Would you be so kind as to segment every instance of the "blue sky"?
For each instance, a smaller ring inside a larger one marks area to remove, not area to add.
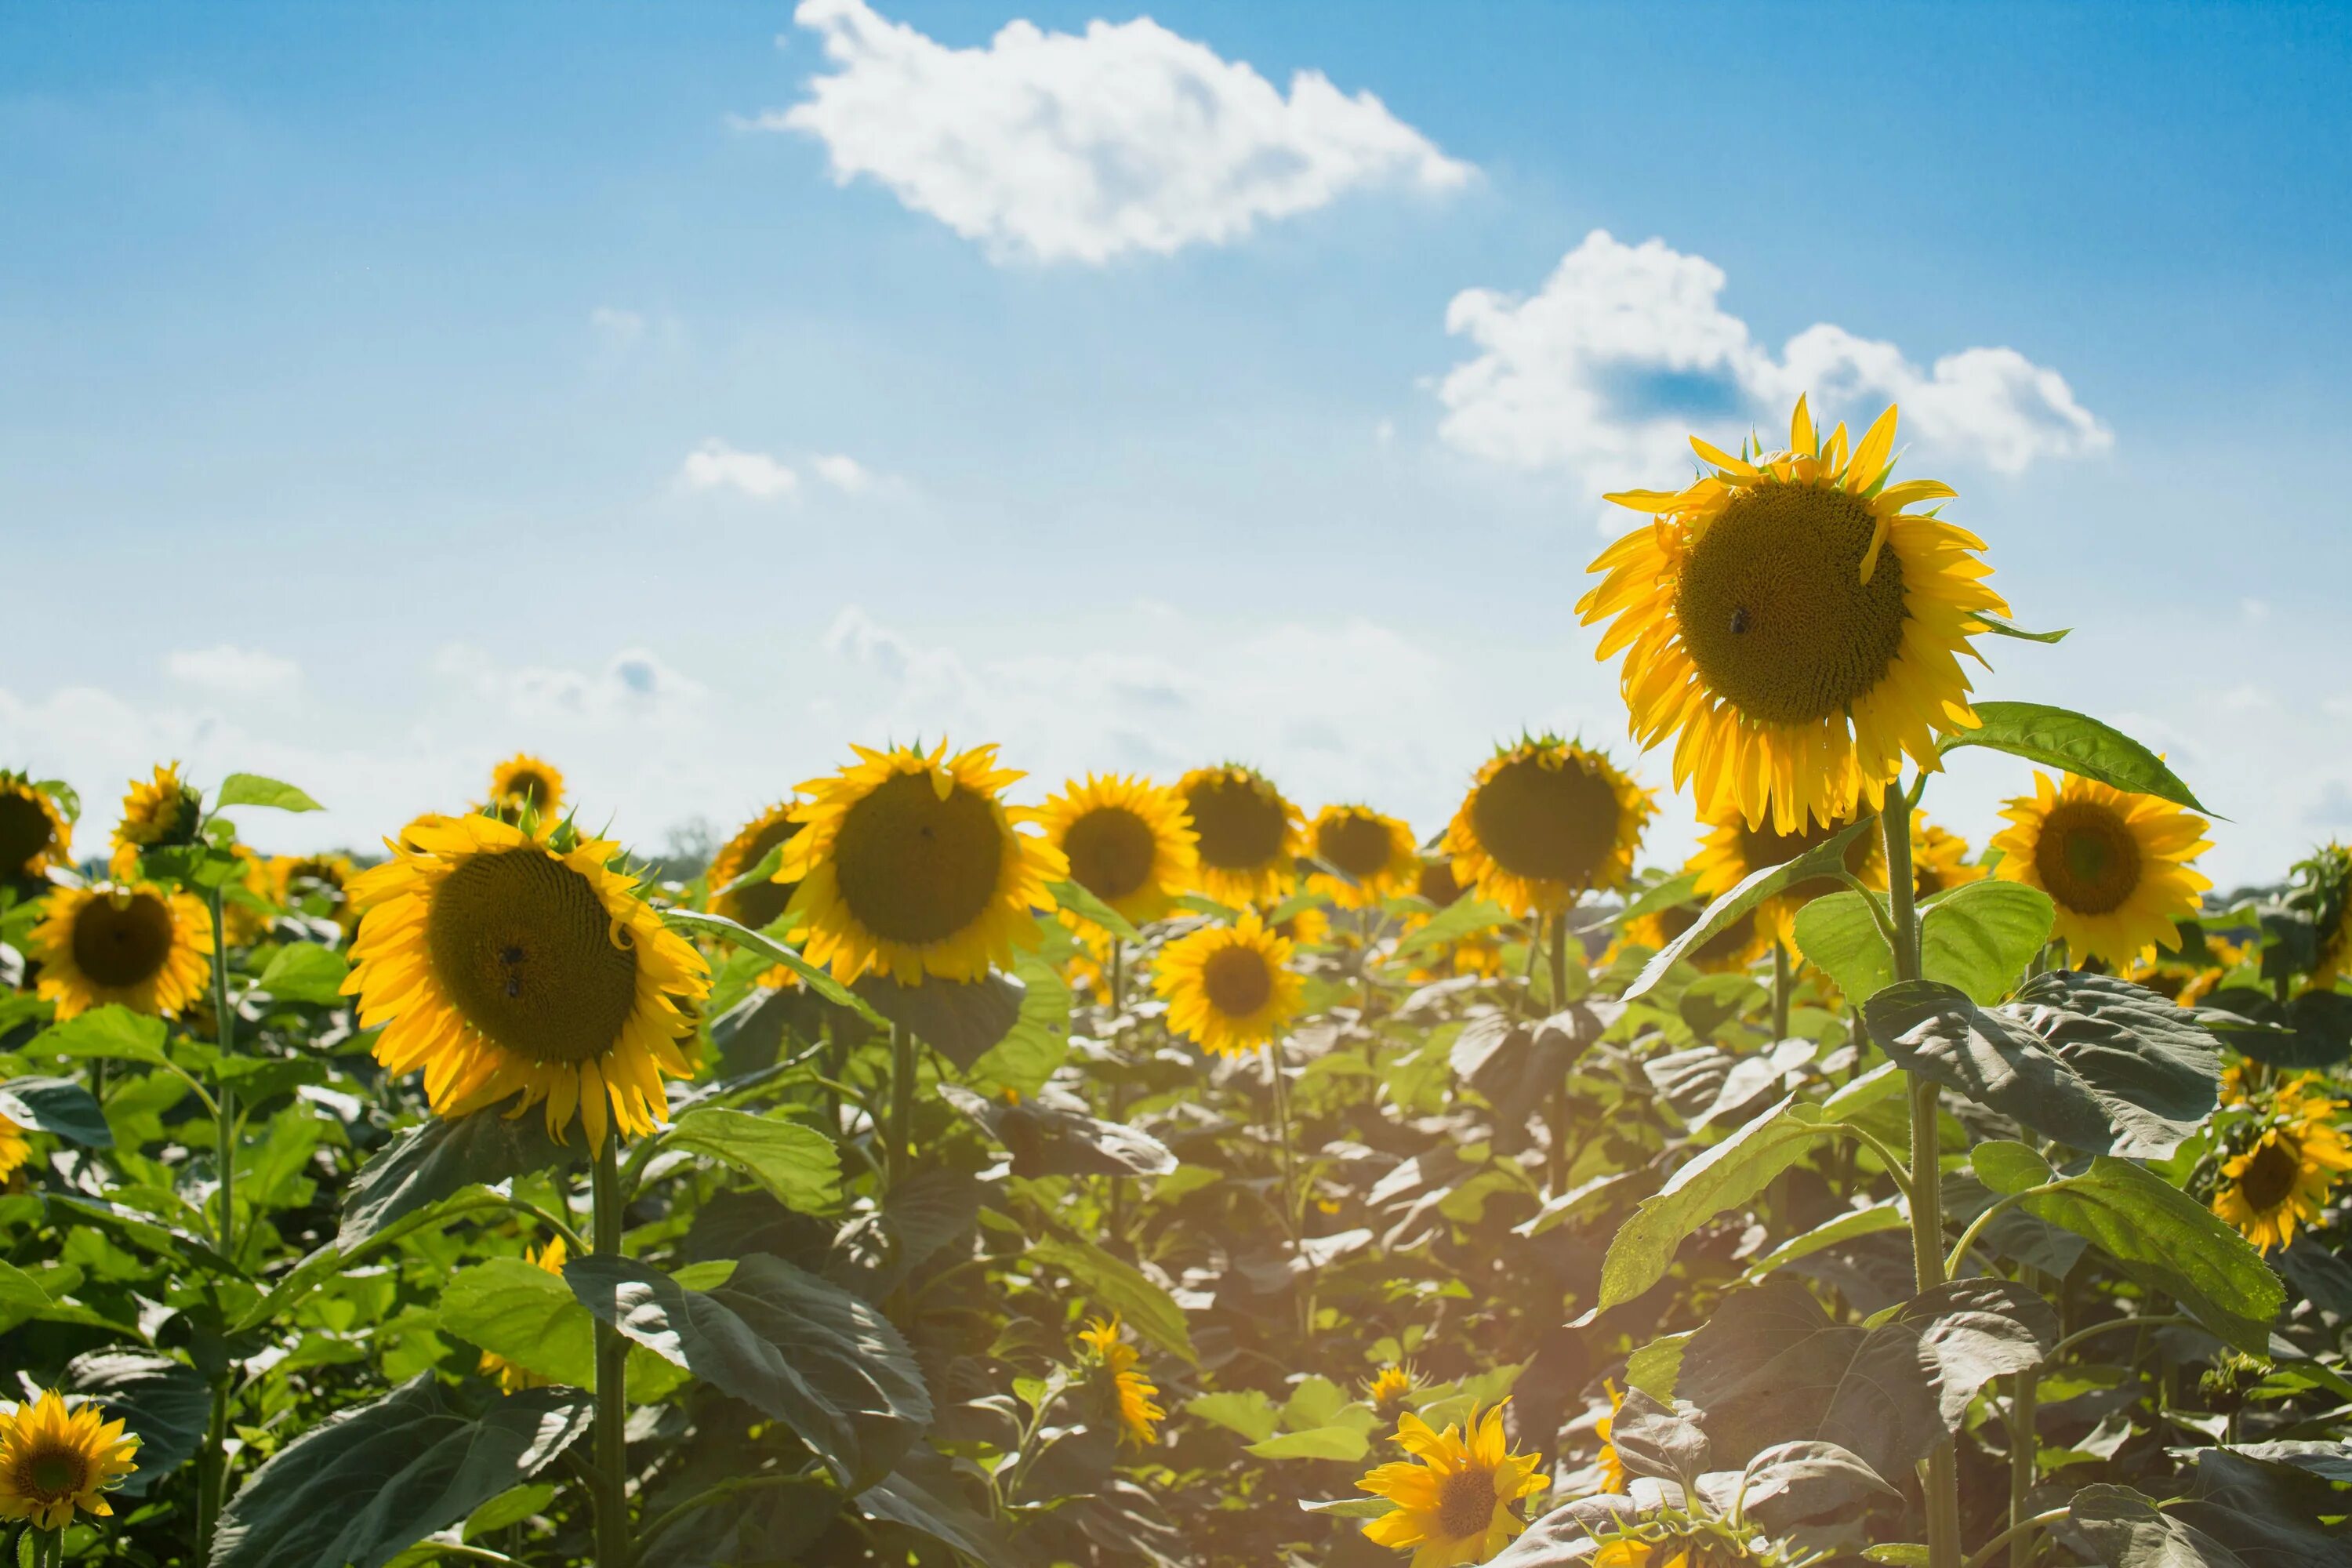
[[[1306,804],[1365,797],[1436,828],[1490,741],[1532,723],[1625,746],[1614,681],[1570,611],[1603,529],[1601,489],[1680,479],[1679,431],[1772,428],[1799,386],[1848,417],[1902,399],[1913,472],[1952,480],[2021,620],[2078,628],[2061,648],[1997,646],[1980,692],[2081,706],[2156,743],[2223,815],[2209,867],[2223,882],[2271,875],[2314,838],[2352,831],[2352,638],[2338,607],[2351,556],[2330,480],[2350,408],[2348,18],[2336,8],[1166,5],[1160,8],[816,4],[806,5],[12,5],[0,16],[0,532],[16,586],[0,683],[0,763],[72,779],[103,824],[130,769],[156,755],[293,776],[333,808],[322,818],[249,826],[273,847],[371,839],[419,808],[457,805],[519,745],[552,756],[593,810],[648,846],[695,815],[722,826],[866,742],[916,733],[997,740],[1043,784],[1087,766],[1161,772],[1234,753],[1261,762]],[[1957,766],[1928,810],[1979,841],[2022,771],[1990,757]],[[1678,859],[1688,817],[1673,809],[1654,848]]]

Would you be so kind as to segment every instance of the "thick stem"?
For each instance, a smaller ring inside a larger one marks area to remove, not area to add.
[[[595,1507],[597,1568],[629,1568],[632,1554],[630,1522],[627,1510],[625,1428],[627,1411],[625,1384],[627,1342],[614,1325],[599,1317],[595,1324]],[[596,1256],[619,1257],[623,1225],[618,1154],[618,1134],[608,1138],[597,1152],[593,1173],[593,1237]]]
[[[1549,1007],[1556,1012],[1564,1007],[1567,984],[1567,957],[1568,911],[1564,910],[1551,917],[1549,945],[1550,986]]]
[[[1265,1047],[1281,1161],[1282,1207],[1295,1258],[1304,1265],[1302,1198],[1296,1174],[1296,1160],[1287,1088],[1281,1058],[1281,1043],[1270,1041]],[[1311,1342],[1315,1308],[1314,1275],[1310,1268],[1301,1274],[1297,1287],[1300,1339],[1302,1345]]]
[[[1552,1086],[1547,1112],[1549,1132],[1549,1146],[1547,1152],[1547,1195],[1555,1195],[1566,1190],[1570,1159],[1568,1146],[1570,1096],[1565,1073],[1559,1081]],[[1552,1008],[1561,1009],[1567,983],[1567,961],[1568,913],[1564,910],[1551,917],[1549,949]]]
[[[1108,976],[1108,1014],[1114,1020],[1122,1009],[1124,987],[1124,942],[1114,933],[1109,937],[1110,959]],[[1125,1182],[1116,1172],[1108,1175],[1108,1229],[1114,1241],[1124,1237]],[[1123,1122],[1125,1112],[1125,1085],[1123,1073],[1118,1073],[1109,1087],[1110,1121]]]
[[[226,1469],[226,1444],[234,1387],[233,1378],[226,1373],[214,1386],[204,1448],[198,1461],[197,1534],[201,1552],[208,1555],[225,1496]],[[215,1227],[215,1248],[233,1262],[236,1255],[235,1215],[236,1145],[235,1096],[215,1068],[214,1077],[215,1163],[218,1205]],[[220,888],[207,889],[207,904],[212,924],[211,986],[218,1061],[226,1064],[234,1049],[234,1016],[230,1009],[224,898]]]
[[[226,1444],[231,1392],[231,1378],[226,1373],[214,1386],[205,1445],[198,1460],[197,1533],[200,1559],[208,1558],[224,1498],[226,1463]]]
[[[1771,1004],[1772,1009],[1772,1035],[1775,1042],[1787,1038],[1789,1034],[1792,984],[1792,968],[1785,946],[1777,940],[1773,945],[1774,964]]]
[[[2011,1438],[2011,1471],[2009,1523],[2011,1568],[2031,1568],[2036,1554],[2033,1522],[2029,1499],[2037,1478],[2038,1440],[2036,1436],[2039,1369],[2029,1369],[2013,1374],[2010,1415]]]
[[[916,1040],[907,1026],[894,1022],[891,1026],[892,1066],[886,1133],[886,1189],[895,1191],[907,1173],[911,1155],[910,1132],[917,1069]]]

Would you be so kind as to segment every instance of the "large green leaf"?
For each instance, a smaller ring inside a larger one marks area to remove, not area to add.
[[[435,1118],[400,1133],[355,1173],[345,1197],[337,1243],[347,1253],[407,1215],[439,1202],[471,1185],[488,1185],[561,1164],[584,1163],[588,1156],[584,1142],[560,1145],[546,1131],[543,1117],[534,1110],[516,1118],[493,1108],[454,1119]]]
[[[951,1548],[961,1557],[991,1568],[1017,1568],[1030,1560],[1009,1539],[1003,1527],[987,1515],[977,1500],[967,1497],[950,1461],[926,1446],[909,1451],[891,1473],[856,1496],[855,1506],[871,1518],[886,1520],[911,1528]]]
[[[856,989],[884,1019],[905,1028],[966,1073],[1013,1030],[1019,1020],[1026,992],[1022,981],[993,971],[977,981],[962,982],[929,977],[910,985],[877,973],[858,980]]]
[[[2199,1018],[2244,1056],[2273,1067],[2299,1070],[2331,1067],[2352,1056],[2352,995],[2334,991],[2306,991],[2282,1006],[2268,994],[2246,987],[2226,987],[2208,994],[2198,1010]]]
[[[587,1431],[593,1419],[589,1395],[575,1389],[536,1389],[472,1405],[452,1403],[428,1371],[377,1400],[338,1411],[287,1444],[253,1475],[222,1514],[208,1568],[378,1568],[405,1548],[436,1531],[455,1526],[484,1503],[541,1470]]]
[[[66,1366],[63,1390],[95,1398],[108,1418],[123,1420],[127,1431],[140,1439],[136,1470],[122,1482],[121,1492],[141,1497],[157,1481],[195,1456],[209,1421],[212,1394],[205,1378],[192,1366],[166,1356],[112,1349],[78,1356]]]
[[[2026,968],[2048,941],[2054,919],[2054,905],[2047,893],[2021,883],[1987,879],[1961,885],[1927,907],[1920,924],[1923,977],[1956,985],[1981,1005],[1996,1004],[2015,989]],[[1867,997],[1870,992],[1846,994]]]
[[[1024,1177],[1059,1175],[1162,1175],[1176,1169],[1179,1163],[1171,1152],[1152,1136],[1127,1124],[1094,1118],[1075,1097],[1048,1094],[1012,1102],[989,1099],[951,1083],[940,1088],[940,1098],[982,1126],[1012,1153],[1013,1173]]]
[[[1804,883],[1825,878],[1835,879],[1844,871],[1846,849],[1865,834],[1879,830],[1878,819],[1874,815],[1850,824],[1822,843],[1787,862],[1755,871],[1708,905],[1696,921],[1653,957],[1622,995],[1629,1002],[1654,989],[1687,952],[1694,951],[1768,899]]]
[[[1068,1056],[1070,1047],[1069,1017],[1072,1003],[1072,990],[1055,966],[1034,952],[1023,952],[1016,961],[1013,974],[1024,988],[1020,1010],[1011,1029],[971,1066],[970,1079],[985,1089],[1010,1090],[1025,1099],[1036,1096]]]
[[[784,965],[814,992],[837,1005],[848,1007],[879,1028],[888,1022],[860,997],[822,968],[807,962],[799,952],[767,935],[726,917],[703,911],[670,909],[663,910],[664,922],[673,929],[718,938],[743,950],[757,952],[772,963]]]
[[[593,1320],[562,1277],[520,1258],[495,1258],[455,1272],[439,1292],[441,1323],[451,1334],[512,1362],[540,1377],[578,1388],[594,1385]]]
[[[1431,918],[1429,921],[1401,940],[1392,957],[1394,962],[1404,963],[1449,946],[1464,939],[1508,922],[1512,918],[1507,910],[1491,901],[1465,894]]]
[[[1793,924],[1795,942],[1805,959],[1825,973],[1845,996],[1864,999],[1895,982],[1894,954],[1869,907],[1874,896],[1847,889],[1810,900],[1797,913]]]
[[[97,1100],[80,1083],[63,1078],[33,1077],[0,1081],[0,1114],[19,1125],[62,1137],[88,1147],[108,1148],[113,1146],[114,1138]]]
[[[2179,1520],[2224,1545],[2256,1568],[2292,1563],[2296,1568],[2352,1568],[2352,1528],[2343,1518],[2352,1511],[2352,1493],[2342,1489],[2346,1454],[2342,1445],[2273,1444],[2241,1447],[2203,1447],[2186,1454],[2193,1468],[2188,1498],[2169,1506]],[[2332,1446],[2334,1456],[2313,1450]]]
[[[298,942],[280,948],[267,965],[258,984],[261,989],[278,1000],[334,1006],[343,1000],[341,989],[349,970],[344,958],[332,950],[313,942]]]
[[[1599,1308],[1604,1310],[1641,1295],[1665,1276],[1679,1243],[1716,1215],[1750,1201],[1777,1175],[1801,1158],[1822,1132],[1820,1108],[1796,1102],[1792,1096],[1782,1100],[1676,1172],[1659,1193],[1643,1201],[1612,1238],[1602,1265]]]
[[[128,1059],[157,1066],[170,1066],[164,1048],[168,1030],[161,1018],[137,1014],[119,1004],[109,1004],[50,1026],[21,1048],[26,1057],[62,1056],[78,1058]]]
[[[2069,1517],[2055,1532],[2079,1554],[2110,1568],[2255,1568],[2233,1552],[2187,1523],[2162,1511],[2152,1500],[2128,1487],[2100,1482],[2077,1490],[2069,1503]]]
[[[1979,726],[1943,737],[1938,746],[1944,753],[1966,746],[1986,746],[2103,783],[2125,791],[2149,795],[2212,816],[2154,752],[2102,722],[2069,710],[2025,702],[1985,700],[1973,706]]]
[[[980,1205],[982,1188],[971,1173],[953,1167],[932,1166],[905,1175],[884,1194],[880,1207],[857,1215],[836,1232],[833,1258],[824,1270],[826,1278],[872,1300],[881,1299],[906,1280],[911,1272],[946,1246],[972,1230]]]
[[[751,1178],[780,1203],[805,1213],[824,1213],[840,1204],[838,1149],[820,1131],[793,1121],[704,1105],[682,1113],[666,1136],[667,1144],[710,1157]]]
[[[5,1333],[30,1321],[65,1322],[141,1336],[135,1327],[116,1323],[83,1306],[54,1297],[41,1280],[8,1263],[0,1260],[0,1333]],[[52,1279],[50,1283],[61,1290],[68,1288],[67,1281]]]
[[[2142,1286],[2166,1293],[2219,1337],[2253,1356],[2268,1354],[2270,1324],[2284,1302],[2284,1288],[2252,1246],[2204,1205],[2136,1163],[2103,1155],[2095,1158],[2085,1173],[2067,1176],[2053,1190],[2020,1197],[2018,1204],[2026,1213],[2086,1238]]]
[[[1129,920],[1081,884],[1072,880],[1066,879],[1047,884],[1047,890],[1059,907],[1102,929],[1116,940],[1131,942],[1141,941],[1141,934]]]
[[[1025,1256],[1038,1265],[1065,1273],[1097,1307],[1119,1314],[1139,1334],[1168,1352],[1197,1364],[1197,1357],[1181,1309],[1164,1289],[1131,1266],[1095,1244],[1074,1238],[1049,1238],[1030,1246]]]
[[[222,781],[213,804],[217,810],[247,805],[256,805],[299,813],[320,810],[322,806],[302,790],[291,784],[262,775],[245,773],[232,773]]]
[[[932,1419],[932,1402],[907,1343],[884,1316],[855,1296],[773,1257],[755,1253],[740,1260],[728,1280],[708,1291],[694,1289],[643,1262],[607,1255],[572,1259],[564,1277],[583,1303],[629,1338],[793,1429],[820,1457],[840,1483],[853,1491],[877,1481],[892,1468]]]

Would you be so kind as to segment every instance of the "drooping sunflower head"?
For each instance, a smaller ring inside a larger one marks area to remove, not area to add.
[[[1295,858],[1304,844],[1301,813],[1261,773],[1239,763],[1227,763],[1188,772],[1176,787],[1195,834],[1199,889],[1209,897],[1235,907],[1279,900],[1296,884]]]
[[[798,885],[794,880],[772,880],[750,884],[728,892],[729,886],[748,875],[769,855],[802,831],[802,824],[793,818],[796,802],[788,799],[766,808],[749,820],[716,852],[707,871],[707,882],[712,892],[711,910],[756,931],[763,931],[783,915]]]
[[[564,779],[561,772],[548,762],[526,752],[520,752],[493,767],[489,805],[509,821],[527,809],[537,816],[553,818],[562,811],[564,800]]]
[[[1304,978],[1290,968],[1293,942],[1266,927],[1256,911],[1249,910],[1233,926],[1209,925],[1166,944],[1155,964],[1154,987],[1169,1002],[1168,1025],[1213,1055],[1238,1055],[1277,1039],[1297,1015],[1304,989]]]
[[[144,882],[55,889],[48,896],[44,917],[31,935],[41,967],[37,994],[54,1002],[59,1022],[105,1005],[119,1004],[144,1015],[175,1016],[204,995],[213,942],[212,922],[205,907],[190,895]]]
[[[178,763],[157,764],[150,780],[132,780],[122,803],[122,818],[114,831],[110,869],[118,879],[134,876],[140,854],[148,848],[193,843],[197,837],[203,816],[201,793],[182,780]]]
[[[514,1115],[543,1102],[548,1131],[562,1142],[577,1117],[593,1150],[602,1148],[609,1123],[624,1133],[647,1133],[667,1109],[663,1076],[688,1077],[693,1070],[678,1039],[691,1026],[682,1008],[708,994],[705,960],[636,895],[635,878],[614,868],[619,848],[532,818],[526,826],[473,816],[422,818],[404,831],[387,863],[356,876],[348,891],[362,916],[344,993],[358,995],[362,1027],[383,1026],[374,1056],[395,1075],[421,1068],[433,1110],[453,1118],[515,1098]]]
[[[2223,1162],[2221,1182],[2211,1204],[2214,1214],[2236,1228],[2263,1253],[2290,1245],[2296,1226],[2316,1225],[2336,1186],[2352,1168],[2352,1145],[2330,1119],[2341,1107],[2323,1100],[2317,1116],[2303,1107],[2273,1118],[2244,1150]]]
[[[1364,1536],[1376,1543],[1412,1552],[1412,1568],[1451,1568],[1489,1560],[1526,1529],[1514,1505],[1547,1487],[1538,1455],[1511,1453],[1502,1426],[1500,1404],[1481,1416],[1474,1405],[1464,1426],[1437,1432],[1411,1412],[1399,1417],[1394,1440],[1411,1458],[1378,1467],[1358,1481],[1358,1489],[1391,1501],[1392,1510],[1364,1524]]]
[[[2189,863],[2208,847],[2205,819],[2154,796],[2130,794],[2070,773],[2058,782],[2037,771],[2035,795],[2009,800],[2001,814],[2011,825],[1990,841],[2003,852],[1996,875],[2042,889],[2056,906],[2055,932],[2079,958],[2095,958],[2118,969],[2180,943],[2176,922],[2195,914],[2211,881]]]
[[[1556,913],[1568,908],[1580,892],[1623,887],[1654,804],[1651,796],[1601,752],[1548,733],[1502,747],[1482,766],[1443,840],[1456,879],[1515,915]]]
[[[88,1404],[72,1408],[53,1390],[0,1417],[0,1519],[22,1521],[41,1531],[58,1531],[72,1523],[78,1511],[104,1518],[113,1512],[104,1495],[134,1470],[140,1438],[125,1435],[124,1420],[107,1421],[99,1407]]]
[[[1578,601],[1583,623],[1613,622],[1600,642],[1601,659],[1625,653],[1621,683],[1634,735],[1645,750],[1675,734],[1674,785],[1692,784],[1699,815],[1712,821],[1734,814],[1795,833],[1808,815],[1825,820],[1852,816],[1861,799],[1877,806],[1906,754],[1923,770],[1937,766],[1937,736],[1976,726],[1959,662],[1988,613],[2007,616],[2007,605],[1984,584],[1983,541],[1932,514],[1906,509],[1957,492],[1937,480],[1891,481],[1897,411],[1891,405],[1851,450],[1843,425],[1822,438],[1800,397],[1787,450],[1735,457],[1693,437],[1709,470],[1683,491],[1626,491],[1607,499],[1652,517],[1591,563],[1604,580]]]
[[[1060,793],[1049,796],[1037,815],[1047,841],[1067,859],[1068,878],[1134,923],[1160,919],[1194,879],[1199,865],[1193,835],[1178,793],[1135,775],[1089,775],[1067,783]]]
[[[1697,874],[1695,891],[1702,900],[1710,900],[1731,889],[1754,872],[1784,864],[1823,844],[1852,825],[1852,817],[1826,823],[1809,817],[1800,831],[1783,833],[1769,823],[1751,826],[1735,813],[1706,823],[1706,831],[1686,868]],[[1768,952],[1774,942],[1793,949],[1793,920],[1805,902],[1840,889],[1835,879],[1822,879],[1804,882],[1762,902],[1754,912],[1759,952]],[[1885,854],[1875,827],[1863,831],[1843,851],[1844,869],[1873,889],[1885,889]]]
[[[30,1144],[24,1129],[4,1114],[0,1114],[0,1186],[5,1186],[16,1171],[28,1162],[31,1152]]]
[[[1420,876],[1421,862],[1411,830],[1404,822],[1360,805],[1325,805],[1313,821],[1307,835],[1314,857],[1345,875],[1338,878],[1318,874],[1310,879],[1310,887],[1344,909],[1374,908],[1397,894],[1415,888]]]
[[[1364,1399],[1384,1424],[1393,1427],[1404,1415],[1413,1411],[1416,1394],[1422,1384],[1408,1362],[1384,1364],[1364,1385]]]
[[[21,773],[0,769],[0,878],[44,879],[51,868],[71,867],[71,819],[54,795]]]
[[[480,1374],[496,1378],[504,1393],[511,1394],[530,1388],[546,1386],[551,1381],[504,1357],[485,1350],[481,1354],[478,1366]],[[556,1237],[541,1248],[527,1250],[524,1260],[547,1273],[561,1277],[569,1257],[567,1245],[561,1237]]]
[[[1034,948],[1043,937],[1034,911],[1055,907],[1047,885],[1067,875],[1067,863],[1059,849],[1016,827],[1034,820],[1034,813],[1003,804],[1002,791],[1024,774],[996,767],[994,745],[976,747],[950,758],[944,741],[927,753],[919,747],[877,752],[856,746],[858,761],[835,774],[803,784],[807,798],[793,814],[804,830],[787,841],[777,881],[799,881],[788,914],[807,937],[804,953],[846,984],[871,971],[913,984],[928,974],[956,981],[979,980],[992,965],[1010,966],[1016,948]]]
[[[1092,1319],[1077,1336],[1087,1352],[1094,1371],[1104,1385],[1106,1403],[1114,1410],[1122,1446],[1149,1448],[1155,1442],[1157,1424],[1165,1419],[1165,1410],[1155,1403],[1158,1388],[1139,1367],[1139,1353],[1121,1338],[1118,1316],[1115,1313],[1108,1319]]]
[[[1987,867],[1970,863],[1970,849],[1967,840],[1930,822],[1915,813],[1910,819],[1911,854],[1916,899],[1923,900],[1989,876]]]

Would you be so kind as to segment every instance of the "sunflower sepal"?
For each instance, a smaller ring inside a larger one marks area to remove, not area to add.
[[[1973,705],[1974,725],[1939,739],[1938,755],[1969,746],[1990,748],[2068,772],[2128,793],[2148,795],[2221,821],[2231,820],[2205,806],[2156,752],[2099,721],[2072,710],[2038,703],[2004,701],[1981,701]]]
[[[1840,879],[1847,874],[1845,856],[1850,846],[1879,826],[1875,816],[1865,816],[1845,826],[1816,847],[1780,865],[1759,868],[1712,901],[1695,922],[1654,956],[1622,994],[1631,1003],[1655,989],[1684,957],[1759,905],[1802,883],[1821,879]]]

